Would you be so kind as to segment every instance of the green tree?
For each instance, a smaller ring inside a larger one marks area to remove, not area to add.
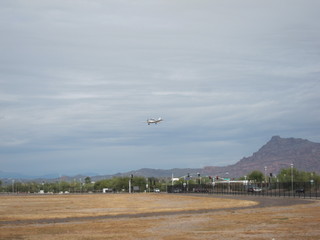
[[[285,168],[287,169],[282,169],[278,175],[277,178],[279,181],[280,182],[290,182],[292,179],[293,177],[294,182],[309,182],[312,180],[315,182],[319,182],[320,178],[320,176],[313,172],[308,172],[300,171],[295,168]]]
[[[253,171],[247,175],[248,179],[249,180],[258,182],[262,182],[264,179],[264,175],[261,171],[255,170]]]
[[[113,188],[112,180],[110,179],[102,179],[104,180],[100,180],[96,182],[95,183],[93,189],[94,187],[94,190],[102,191],[103,188]]]
[[[71,188],[70,183],[69,183],[65,181],[61,181],[60,184],[60,191],[64,191],[62,192],[69,191],[70,193]]]
[[[85,180],[85,184],[90,184],[91,182],[91,178],[90,177],[86,177]]]
[[[104,188],[107,188],[112,189],[115,191],[123,191],[123,190],[127,192],[129,189],[129,182],[130,178],[128,177],[115,177],[111,179],[105,179],[98,181],[94,184],[94,189],[100,191]],[[133,179],[131,181],[131,186],[139,186],[140,190],[140,191],[144,191],[146,188],[146,179],[143,177],[133,177]]]
[[[139,186],[140,190],[141,191],[145,191],[146,189],[146,184],[147,182],[145,177],[134,177],[132,182],[132,186]]]
[[[111,179],[112,184],[112,188],[117,191],[123,191],[121,190],[128,191],[129,187],[129,179],[131,178],[127,177],[115,177]],[[133,187],[133,183],[132,181],[132,185]]]

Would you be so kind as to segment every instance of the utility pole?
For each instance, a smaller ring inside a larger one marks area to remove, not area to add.
[[[129,179],[129,192],[131,195],[131,185],[132,183],[133,175],[132,173]]]
[[[173,176],[173,173],[172,172],[171,184],[172,188],[174,184]]]
[[[14,193],[14,186],[15,180],[13,178],[12,183],[12,193]]]
[[[293,194],[293,163],[291,163],[291,184],[292,196]]]

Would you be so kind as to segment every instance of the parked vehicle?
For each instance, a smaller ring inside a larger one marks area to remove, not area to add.
[[[174,188],[176,189],[173,189],[173,193],[182,193],[183,192],[182,189],[178,188]]]
[[[263,190],[261,188],[257,187],[249,187],[248,190],[248,192],[260,192]]]
[[[302,188],[300,189],[296,189],[296,193],[301,194],[301,193],[305,194],[305,190]]]

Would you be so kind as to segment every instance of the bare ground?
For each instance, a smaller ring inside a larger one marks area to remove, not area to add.
[[[204,195],[191,196],[162,194],[120,194],[118,195],[88,195],[50,196],[0,196],[0,239],[92,239],[165,239],[169,240],[178,239],[294,239],[320,239],[320,202],[316,201],[288,198],[264,197],[251,197]]]

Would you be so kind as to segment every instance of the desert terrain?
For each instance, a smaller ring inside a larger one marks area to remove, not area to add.
[[[320,239],[320,200],[292,198],[242,196],[159,194],[108,194],[68,195],[0,195],[0,239],[46,239],[51,240],[60,239],[90,239],[94,240],[107,239],[163,239],[167,240],[190,239],[272,239],[276,240],[283,239]]]

